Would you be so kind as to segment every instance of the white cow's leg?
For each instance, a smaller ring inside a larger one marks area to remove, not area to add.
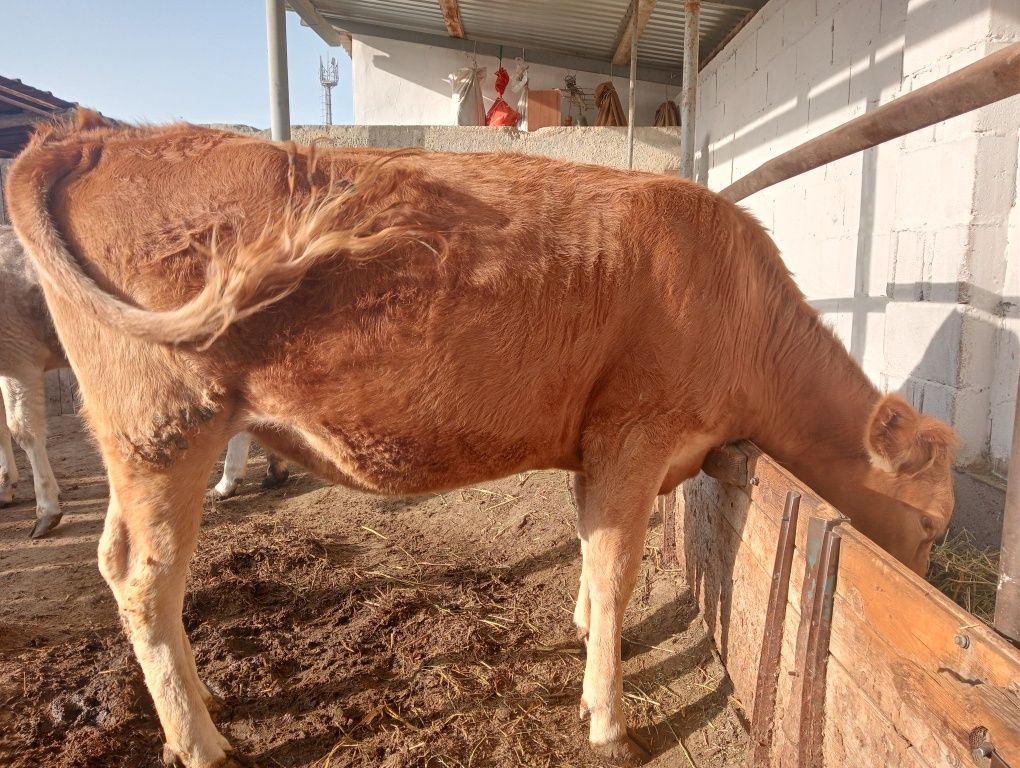
[[[99,547],[99,568],[115,595],[124,625],[142,670],[166,737],[164,761],[193,768],[224,768],[238,763],[230,757],[230,744],[215,728],[206,705],[209,692],[199,680],[182,620],[187,567],[196,545],[201,516],[203,491],[214,456],[198,447],[170,470],[150,470],[147,466],[118,457],[116,451],[104,449],[110,474],[111,501]]]
[[[8,425],[15,439],[28,456],[32,469],[36,502],[36,521],[31,534],[33,538],[44,536],[60,522],[61,516],[58,499],[59,489],[50,464],[46,448],[46,429],[43,373],[41,369],[23,375],[19,378],[0,378],[0,386],[7,411]]]
[[[612,759],[630,761],[643,759],[646,755],[628,734],[622,704],[621,634],[624,614],[636,580],[642,554],[644,540],[655,497],[663,477],[664,463],[648,452],[628,446],[627,456],[616,455],[608,460],[586,457],[586,473],[582,503],[579,507],[578,526],[584,554],[584,564],[579,609],[581,624],[585,618],[584,601],[589,603],[587,655],[580,711],[582,718],[590,717],[590,741],[594,748]]]
[[[19,479],[13,451],[10,432],[7,425],[6,410],[1,396],[0,399],[0,507],[13,501],[13,491]]]
[[[224,464],[223,475],[215,487],[215,492],[218,497],[224,499],[231,497],[235,494],[239,485],[244,481],[246,472],[250,444],[253,438],[246,432],[241,432],[234,436],[228,444]]]

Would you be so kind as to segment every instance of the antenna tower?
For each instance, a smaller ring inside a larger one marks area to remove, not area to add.
[[[331,57],[327,63],[320,57],[319,77],[322,88],[322,119],[324,125],[329,126],[333,125],[332,118],[332,101],[331,97],[332,89],[338,84],[339,74],[337,60]]]

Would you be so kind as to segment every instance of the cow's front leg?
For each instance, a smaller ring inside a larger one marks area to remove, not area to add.
[[[19,478],[14,456],[10,432],[7,424],[6,411],[2,397],[0,397],[0,507],[13,502],[13,492]]]
[[[644,761],[649,756],[645,747],[628,732],[623,707],[623,684],[621,654],[621,635],[625,610],[633,590],[640,564],[645,536],[655,497],[662,480],[665,462],[650,446],[636,445],[641,436],[635,428],[628,440],[620,439],[627,451],[612,454],[605,458],[589,453],[585,458],[585,473],[578,497],[578,530],[582,543],[583,560],[581,585],[575,619],[580,634],[587,628],[587,654],[580,709],[581,718],[590,718],[589,738],[593,749],[609,758],[630,764]]]
[[[60,522],[62,515],[59,505],[59,489],[48,458],[46,443],[45,401],[43,371],[39,369],[24,374],[16,378],[10,377],[0,378],[0,389],[6,407],[8,426],[14,438],[27,454],[31,465],[36,499],[36,522],[30,535],[35,539],[44,536]]]
[[[241,432],[234,436],[229,442],[224,463],[223,475],[215,487],[215,493],[219,498],[224,499],[232,497],[245,478],[250,445],[252,438],[248,432]]]
[[[142,670],[167,740],[163,758],[168,764],[196,768],[222,768],[239,765],[228,741],[216,730],[206,705],[209,693],[200,682],[182,620],[182,614],[187,568],[197,542],[205,483],[216,454],[209,451],[190,451],[170,469],[156,469],[125,458],[117,449],[107,450],[103,445],[111,482],[111,500],[99,549],[100,570],[115,595],[122,620]]]

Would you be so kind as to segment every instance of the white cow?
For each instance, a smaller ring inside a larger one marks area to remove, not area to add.
[[[46,307],[39,281],[11,227],[0,225],[0,394],[0,507],[13,501],[13,490],[19,478],[12,447],[11,435],[28,455],[32,470],[37,510],[31,537],[43,537],[60,522],[62,515],[58,502],[59,490],[46,452],[46,434],[44,377],[45,371],[68,366]],[[223,476],[216,486],[216,494],[223,499],[233,495],[244,478],[251,436],[241,432],[229,442]],[[264,486],[273,487],[287,480],[286,463],[271,455]]]

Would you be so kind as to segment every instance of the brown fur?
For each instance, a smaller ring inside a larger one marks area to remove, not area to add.
[[[389,153],[372,150],[312,150],[186,126],[134,129],[108,127],[91,118],[40,133],[10,171],[11,218],[44,277],[48,300],[108,464],[114,495],[100,562],[124,612],[171,746],[190,766],[220,765],[226,748],[196,697],[201,690],[178,619],[184,569],[197,535],[198,489],[230,433],[249,428],[264,444],[337,482],[379,493],[398,494],[440,490],[541,466],[575,471],[583,497],[577,522],[585,559],[575,620],[590,644],[581,711],[591,715],[591,741],[614,756],[632,754],[620,710],[619,627],[631,589],[652,499],[696,472],[710,447],[742,436],[754,439],[853,519],[853,524],[920,573],[952,510],[951,433],[892,397],[883,400],[794,285],[773,243],[753,217],[698,185],[669,178],[512,155]],[[121,453],[125,443],[164,448],[153,455]],[[178,631],[165,662],[155,637]],[[166,676],[166,663],[190,668]]]

